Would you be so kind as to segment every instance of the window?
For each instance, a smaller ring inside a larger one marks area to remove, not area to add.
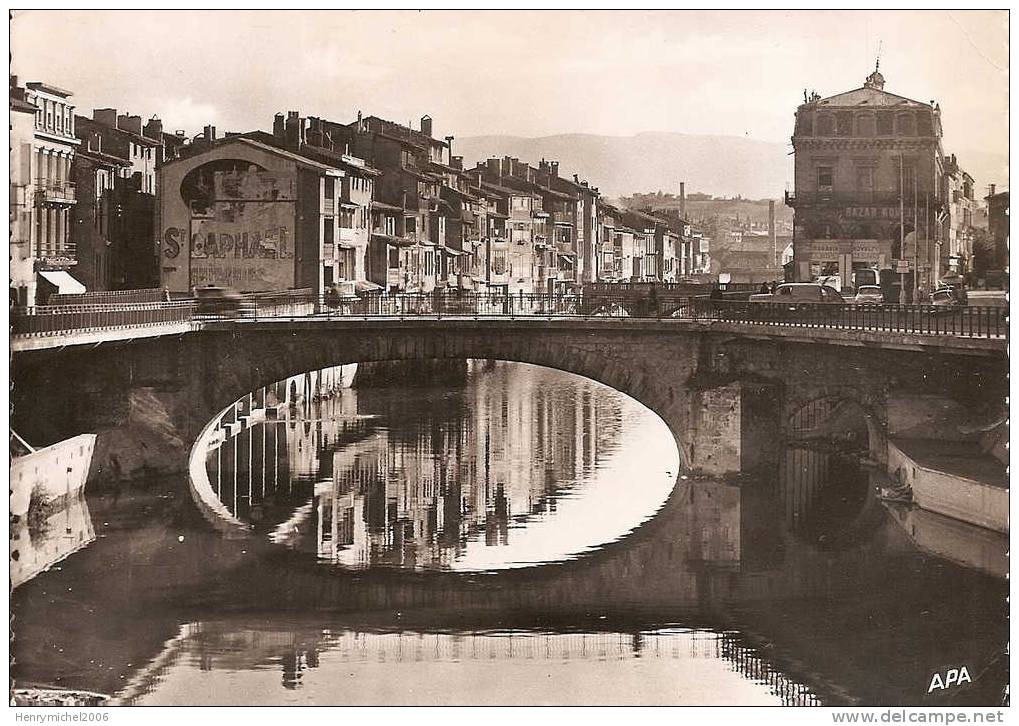
[[[425,250],[425,270],[424,274],[430,276],[435,274],[434,257],[434,250]]]
[[[818,191],[832,191],[833,187],[833,168],[829,166],[821,166],[817,168],[817,185]]]
[[[819,115],[817,122],[817,135],[822,137],[835,135],[835,119],[831,114],[826,113]]]
[[[836,114],[837,128],[837,135],[841,137],[847,137],[852,136],[852,128],[853,116],[851,112],[847,111],[843,111]]]
[[[874,115],[869,113],[861,114],[857,117],[857,135],[863,137],[870,137],[875,135],[876,131],[876,123]]]
[[[399,248],[394,247],[390,247],[388,251],[388,267],[391,269],[399,269]]]
[[[916,135],[914,117],[912,113],[900,113],[895,116],[896,135],[903,136],[912,136]]]
[[[328,217],[324,217],[324,233],[323,240],[324,244],[332,244],[334,241],[334,236],[335,218],[327,216]]]
[[[890,112],[879,112],[877,115],[877,135],[882,136],[893,135],[893,114]]]
[[[506,273],[506,255],[505,251],[499,250],[494,252],[493,257],[493,274],[502,275]]]
[[[341,208],[339,211],[339,227],[346,229],[351,229],[354,225],[353,210]]]
[[[527,211],[529,208],[530,199],[526,197],[513,196],[513,209],[520,211]]]
[[[395,218],[391,216],[384,217],[384,233],[391,236],[396,236],[396,222]]]
[[[900,194],[904,194],[907,197],[911,199],[916,189],[916,172],[915,167],[907,163],[902,166],[901,171],[897,180],[897,189]]]
[[[856,167],[856,191],[869,193],[873,191],[874,173],[873,167],[865,166]]]

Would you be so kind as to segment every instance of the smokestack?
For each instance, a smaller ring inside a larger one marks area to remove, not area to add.
[[[274,115],[273,128],[273,135],[275,140],[282,141],[285,139],[285,118],[282,112]]]
[[[685,222],[686,220],[685,192],[685,182],[680,182],[680,216]]]
[[[769,228],[769,240],[771,244],[773,255],[773,259],[777,265],[779,261],[778,255],[776,229],[775,228],[775,200],[769,200]]]

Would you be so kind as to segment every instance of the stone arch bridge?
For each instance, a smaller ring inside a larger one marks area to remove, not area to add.
[[[128,402],[134,391],[156,391],[166,414],[161,423],[186,449],[213,415],[249,392],[296,374],[346,363],[392,360],[488,358],[537,364],[585,376],[631,396],[659,414],[673,432],[688,468],[714,474],[743,470],[759,462],[796,413],[815,399],[849,399],[866,413],[872,441],[885,431],[889,401],[896,396],[938,394],[971,405],[992,404],[1007,395],[1007,362],[1002,341],[885,332],[756,327],[677,320],[596,319],[405,319],[284,318],[206,322],[187,333],[14,353],[13,427],[38,444],[80,432],[105,432],[128,423]]]

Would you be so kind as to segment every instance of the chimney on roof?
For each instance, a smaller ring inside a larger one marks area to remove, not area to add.
[[[450,135],[444,137],[445,142],[446,141],[450,157],[452,157],[452,144],[454,140],[454,136]]]
[[[141,117],[136,115],[125,114],[117,116],[117,128],[138,135],[142,135],[142,121]]]
[[[578,183],[579,185],[579,175],[575,173],[574,175],[573,173],[573,179],[574,183]]]
[[[988,196],[992,196],[995,194],[996,188],[996,184],[989,184],[988,186],[989,192]]]
[[[550,173],[553,178],[558,178],[559,174],[559,161],[550,161]]]
[[[680,217],[686,221],[686,209],[685,186],[685,182],[680,181]]]
[[[216,127],[212,125],[206,125],[203,129],[203,140],[209,143],[216,141],[217,137],[216,131]]]
[[[281,142],[285,140],[285,118],[283,113],[276,113],[274,117],[273,126],[273,135],[274,139]]]
[[[306,119],[301,117],[298,111],[289,111],[287,117],[285,124],[285,143],[287,148],[293,151],[298,151],[307,142]]]
[[[429,115],[425,115],[421,117],[420,124],[420,129],[421,133],[428,137],[432,137],[432,119]]]
[[[162,121],[157,116],[153,116],[146,124],[143,130],[143,135],[147,137],[158,141],[162,139],[163,128]]]
[[[186,137],[186,131],[182,129],[179,129],[174,132],[175,137],[180,138],[182,139]]]
[[[109,108],[104,109],[94,109],[93,114],[93,119],[95,122],[108,127],[115,128],[117,127],[117,109]]]
[[[452,156],[450,159],[450,165],[454,168],[459,170],[463,170],[463,156]]]
[[[776,267],[779,263],[779,252],[777,246],[775,204],[775,200],[769,200],[769,211],[768,224],[769,240],[771,244],[772,252],[772,258]]]

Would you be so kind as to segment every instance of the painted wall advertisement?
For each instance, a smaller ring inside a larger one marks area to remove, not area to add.
[[[283,290],[295,285],[295,205],[292,180],[279,178],[276,174],[247,172],[241,180],[236,173],[217,172],[209,198],[191,201],[187,225],[166,227],[163,234],[164,256],[169,259],[186,256],[189,267],[189,287],[211,285],[225,286],[244,292]]]

